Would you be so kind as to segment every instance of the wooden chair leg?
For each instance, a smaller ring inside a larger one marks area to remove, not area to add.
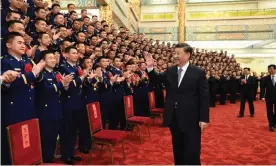
[[[160,114],[161,120],[162,125],[163,123],[163,116],[164,115]]]
[[[101,146],[100,157],[102,155],[103,147],[105,145],[101,144]]]
[[[149,127],[150,126],[146,125],[148,131],[149,139],[150,137],[150,132]]]
[[[140,140],[140,144],[142,144],[142,140],[141,135],[140,126],[138,125],[137,124],[139,136]]]
[[[109,145],[110,152],[111,164],[115,163],[114,162],[113,156],[112,147],[109,143],[108,145]]]
[[[124,160],[126,157],[124,149],[124,141],[122,141],[122,146],[123,156]]]

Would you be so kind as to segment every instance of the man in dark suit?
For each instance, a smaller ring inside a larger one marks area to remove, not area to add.
[[[269,123],[269,130],[272,132],[274,132],[276,127],[276,65],[273,64],[268,66],[268,70],[270,75],[268,75],[265,77],[264,78],[264,87],[265,93],[263,94],[262,99],[264,101],[266,101],[267,112],[267,116]],[[274,106],[274,114],[273,111],[273,104]]]
[[[265,72],[261,72],[261,75],[259,79],[260,85],[260,97],[258,98],[262,99],[262,97],[264,94],[264,84]]]
[[[254,91],[255,81],[254,77],[250,76],[250,68],[244,68],[244,75],[242,75],[240,79],[241,87],[240,97],[241,99],[240,112],[238,117],[244,117],[245,102],[248,101],[250,112],[250,117],[254,117],[254,112],[253,97]]]
[[[179,61],[178,65],[170,67],[163,73],[158,73],[153,70],[153,60],[151,56],[147,54],[146,58],[147,68],[150,80],[154,82],[164,82],[167,92],[164,116],[164,126],[169,126],[171,131],[175,164],[178,165],[184,165],[188,164],[195,165],[200,165],[201,134],[202,131],[208,126],[209,120],[209,93],[208,84],[204,70],[190,64],[189,63],[189,59],[193,51],[192,47],[184,43],[178,43],[175,48],[176,56],[175,58]]]

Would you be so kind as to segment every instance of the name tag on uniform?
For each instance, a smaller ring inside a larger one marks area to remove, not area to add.
[[[47,79],[48,81],[52,81],[52,79]]]
[[[21,69],[19,68],[14,68],[15,71],[21,71]]]
[[[73,72],[69,73],[74,75],[76,73]]]

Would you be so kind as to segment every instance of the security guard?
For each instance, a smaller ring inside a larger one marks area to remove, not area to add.
[[[42,150],[43,162],[47,163],[51,163],[53,158],[56,147],[56,138],[57,138],[61,128],[62,111],[61,94],[69,87],[69,83],[72,79],[72,75],[69,75],[63,78],[59,72],[53,71],[57,63],[57,60],[55,56],[52,51],[45,50],[40,53],[41,58],[45,61],[45,66],[43,71],[41,74],[41,79],[37,82],[36,87],[36,94],[40,94],[36,96],[37,115],[39,119],[41,140]]]
[[[8,149],[8,142],[7,138],[6,127],[13,124],[34,118],[35,118],[34,88],[34,84],[36,77],[44,67],[44,62],[40,62],[38,65],[34,65],[34,64],[30,59],[22,58],[25,53],[25,46],[23,37],[19,33],[15,32],[12,32],[7,35],[6,42],[5,40],[8,54],[4,56],[1,60],[1,74],[8,70],[18,71],[19,77],[15,81],[10,84],[4,84],[1,86],[2,118],[1,116],[2,124],[2,154],[1,152],[2,160],[2,164],[10,164],[10,161]]]
[[[75,144],[77,137],[77,132],[80,119],[81,115],[81,112],[86,110],[83,110],[84,106],[81,95],[82,87],[82,82],[87,75],[88,74],[86,70],[82,71],[81,69],[76,66],[76,64],[79,58],[78,52],[76,47],[70,46],[65,49],[66,57],[66,63],[59,67],[59,72],[66,75],[71,74],[73,75],[73,80],[70,82],[68,90],[62,95],[63,109],[63,127],[61,131],[61,152],[63,161],[67,164],[74,164],[74,161],[79,161],[82,159],[78,156],[74,156],[74,150]]]

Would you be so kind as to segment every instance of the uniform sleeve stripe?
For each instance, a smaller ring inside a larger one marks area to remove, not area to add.
[[[55,92],[59,91],[58,90],[56,85],[54,83],[53,85],[55,89]]]
[[[23,79],[25,84],[27,84],[27,80],[25,75],[23,74],[21,75]]]
[[[73,82],[76,88],[77,85],[75,80],[73,80]]]

